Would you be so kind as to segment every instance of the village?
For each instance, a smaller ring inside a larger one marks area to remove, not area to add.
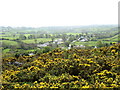
[[[74,48],[78,47],[81,48],[85,48],[85,45],[82,44],[78,45],[74,45],[75,42],[87,42],[91,40],[83,36],[81,36],[81,37],[75,40],[73,40],[73,41],[68,43],[68,45],[64,45],[63,47],[63,44],[67,43],[65,42],[64,41],[62,38],[57,39],[52,42],[53,41],[46,42],[42,44],[37,44],[37,47],[40,48],[48,46],[51,46],[51,44],[56,44],[56,45],[60,47],[58,48],[67,49],[71,49],[73,47]],[[94,48],[97,48],[97,46],[94,46]],[[69,38],[66,40],[69,41]],[[68,47],[65,47],[66,46]]]

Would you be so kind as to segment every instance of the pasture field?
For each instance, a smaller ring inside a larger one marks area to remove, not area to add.
[[[68,35],[78,35],[82,33],[80,33],[65,33]]]
[[[100,39],[99,40],[110,42],[118,42],[118,37],[119,35],[119,34],[112,37],[108,38]]]
[[[38,44],[38,42],[46,42],[51,41],[51,38],[38,38],[36,39]],[[35,43],[35,39],[25,39],[27,40],[22,40],[22,42],[27,43]]]
[[[73,44],[78,45],[84,45],[87,46],[85,45],[90,46],[96,46],[97,41],[93,41],[83,42],[81,42],[78,41]]]
[[[8,45],[12,45],[17,46],[19,44],[15,41],[5,40],[2,40],[2,43],[4,43]]]
[[[32,34],[23,34],[27,37]]]
[[[5,49],[1,52],[3,52],[3,54],[9,52],[11,50],[9,49]]]
[[[0,37],[5,37],[7,35],[3,34],[0,34]]]
[[[13,37],[6,36],[2,37],[2,38],[11,40],[20,38],[18,37]]]

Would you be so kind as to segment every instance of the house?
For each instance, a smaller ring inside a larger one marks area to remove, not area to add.
[[[85,48],[85,46],[83,45],[78,45],[74,46],[74,48]]]
[[[28,54],[29,56],[34,55],[34,53],[30,53]]]
[[[45,47],[49,45],[48,41],[47,43],[37,45],[37,47]]]
[[[70,43],[68,49],[71,49],[71,45],[72,46]]]
[[[19,66],[23,64],[24,63],[21,63],[16,61],[14,62],[8,62],[8,64],[15,65],[15,66]]]
[[[97,46],[94,46],[94,48],[97,48]]]
[[[74,40],[74,41],[71,42],[73,43],[77,41],[78,40]]]
[[[68,47],[68,49],[71,49],[71,47]]]
[[[83,41],[87,39],[86,37],[82,36],[77,40],[81,40],[80,41],[82,40]]]
[[[84,42],[89,40],[86,38],[82,39],[79,41]]]
[[[54,40],[53,43],[60,44],[64,43],[63,42],[63,40],[61,39],[56,39],[58,40]]]
[[[80,45],[80,47],[86,47],[84,45]]]

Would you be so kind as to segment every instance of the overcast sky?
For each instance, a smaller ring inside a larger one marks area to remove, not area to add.
[[[118,22],[118,1],[120,0],[0,0],[0,26],[22,26],[34,27],[49,26],[66,26],[83,25],[102,24],[117,24]]]

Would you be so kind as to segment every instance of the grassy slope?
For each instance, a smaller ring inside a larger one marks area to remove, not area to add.
[[[38,38],[37,41],[37,43],[42,42],[46,42],[51,41],[51,38]],[[25,43],[35,43],[35,39],[25,39],[27,40],[21,40]]]
[[[8,45],[17,45],[19,44],[15,41],[3,40],[2,39],[2,43],[4,43]]]
[[[117,42],[118,40],[118,36],[120,35],[116,35],[114,36],[109,38],[101,39],[99,40],[103,40],[111,42]]]
[[[42,54],[37,57],[35,56],[37,55],[29,56],[23,56],[19,58],[18,59],[14,57],[6,58],[3,59],[3,71],[2,76],[4,77],[2,83],[3,81],[3,86],[5,90],[9,89],[8,88],[12,89],[17,88],[21,89],[38,88],[58,88],[67,90],[69,89],[94,88],[101,88],[99,89],[105,88],[112,89],[120,87],[119,81],[120,79],[120,71],[119,73],[120,68],[118,56],[120,44],[117,45],[110,46],[108,47],[104,47],[96,49],[74,49],[66,50],[56,49],[47,53]],[[10,62],[14,62],[17,61],[23,63],[23,64],[19,66],[8,64],[6,63]]]
[[[96,46],[96,42],[98,41],[89,41],[87,42],[76,42],[73,44],[78,45],[85,45],[92,46]]]

